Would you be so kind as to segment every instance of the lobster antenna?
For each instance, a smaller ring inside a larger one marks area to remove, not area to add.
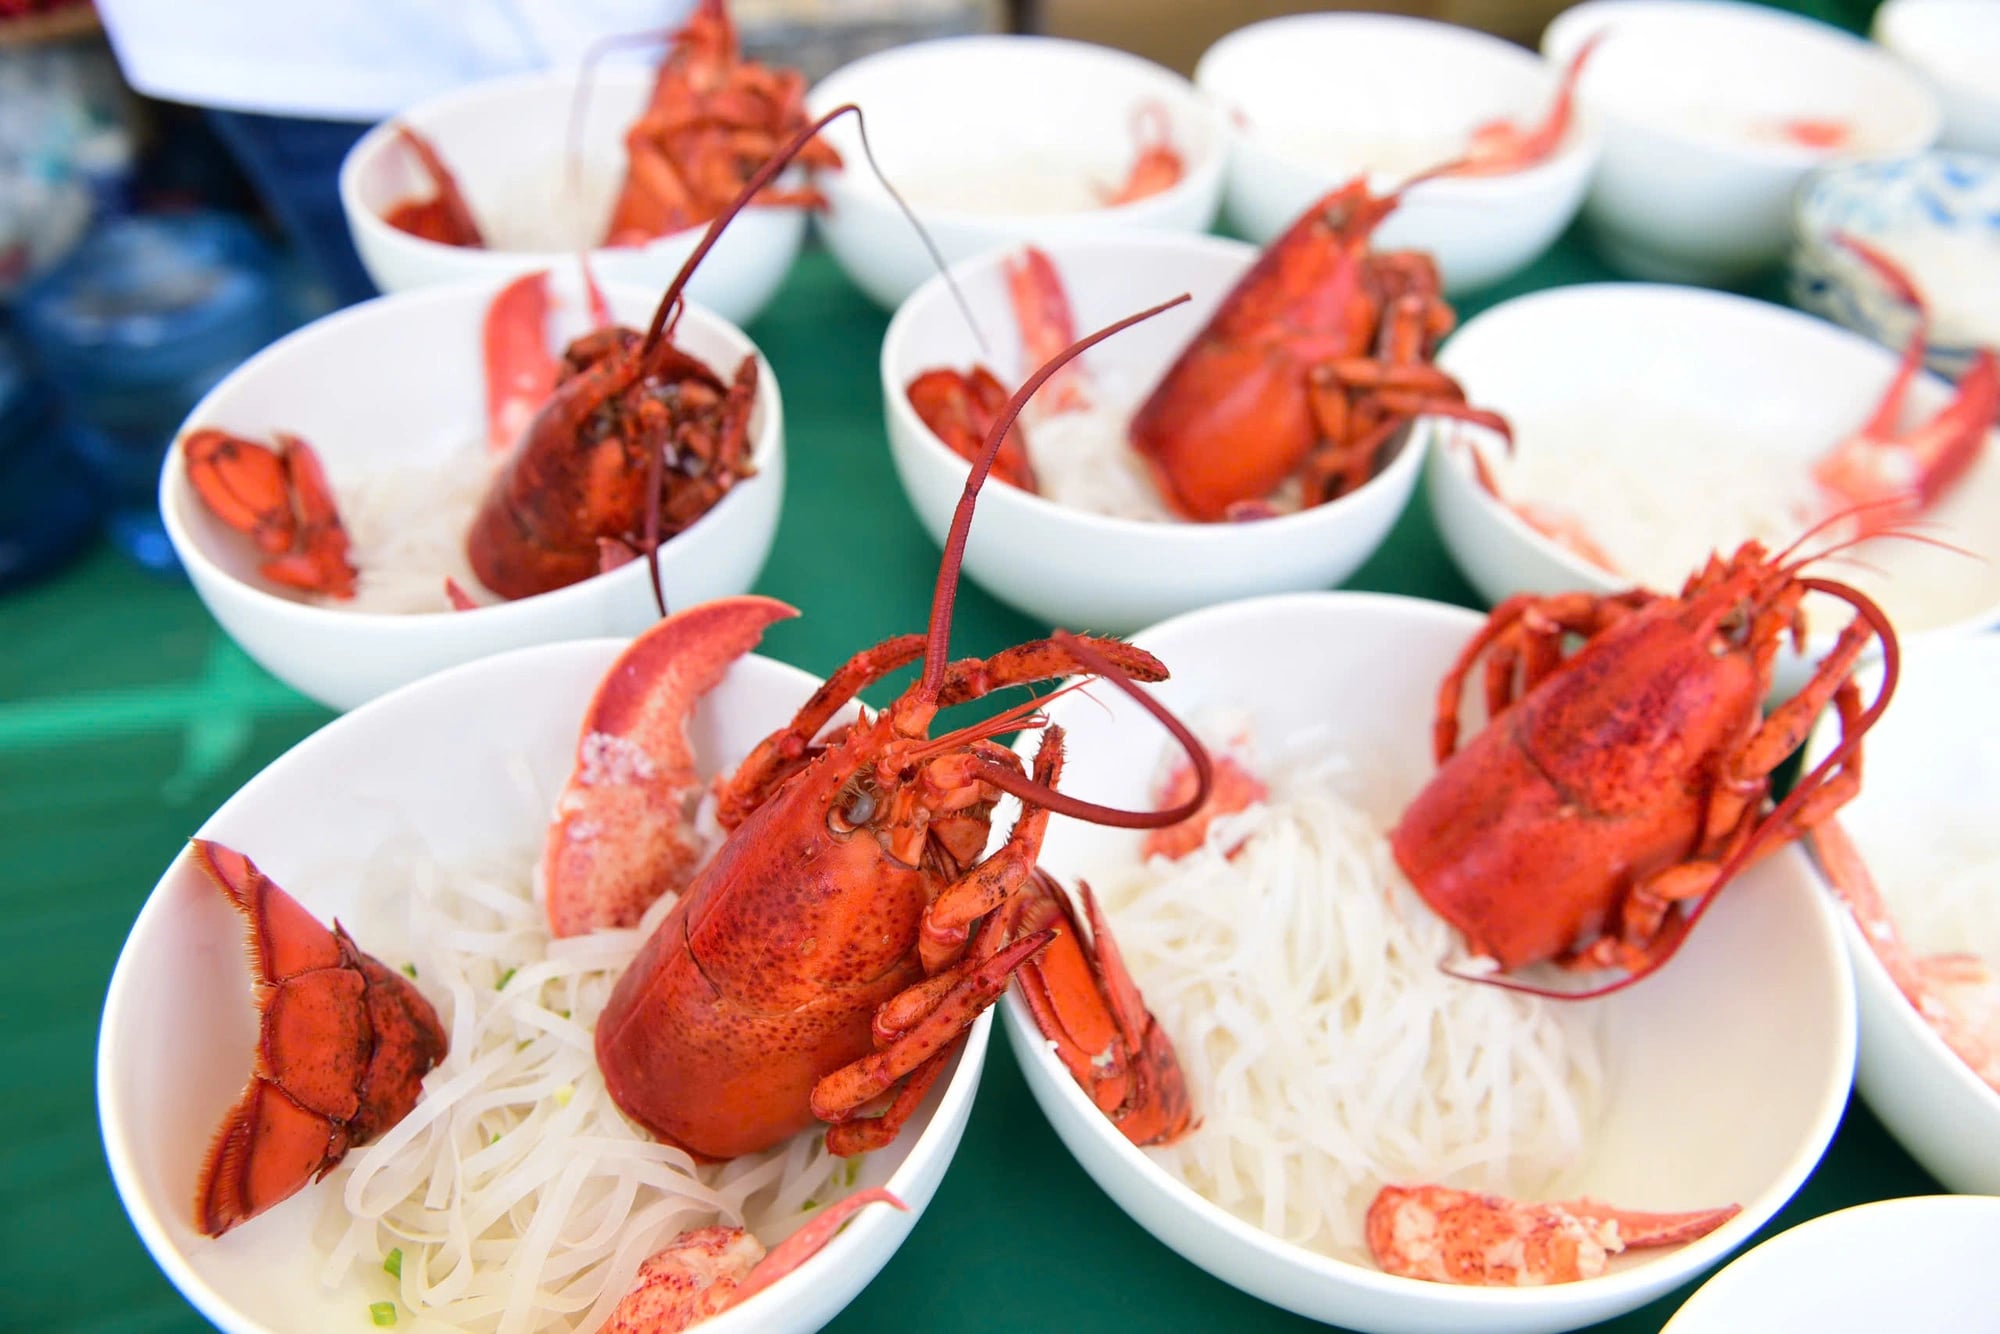
[[[578,67],[578,82],[572,97],[565,137],[565,154],[570,187],[573,193],[581,191],[581,164],[583,127],[594,86],[595,74],[604,57],[619,49],[654,45],[678,39],[687,29],[688,24],[678,29],[659,28],[602,36],[587,47]]]
[[[1197,773],[1196,790],[1186,801],[1163,811],[1131,811],[1084,801],[1042,784],[1008,766],[981,758],[974,767],[981,779],[1027,803],[1055,813],[1101,825],[1128,828],[1157,828],[1176,824],[1193,816],[1208,799],[1212,784],[1213,764],[1205,748],[1183,723],[1105,656],[1081,637],[1058,629],[1051,638],[1074,654],[1090,672],[1113,683],[1162,724],[1186,752]]]
[[[1118,321],[1076,341],[1031,374],[1008,401],[972,465],[946,539],[934,593],[926,642],[924,666],[917,697],[927,706],[935,705],[948,659],[950,629],[959,572],[978,494],[1009,429],[1030,398],[1049,378],[1075,357],[1118,332],[1191,300],[1191,294],[1185,294]]]
[[[1497,976],[1468,974],[1443,969],[1454,977],[1554,999],[1581,1000],[1594,999],[1626,989],[1661,969],[1678,951],[1694,927],[1731,880],[1765,850],[1770,838],[1783,832],[1789,820],[1811,795],[1823,788],[1837,768],[1855,759],[1862,737],[1876,724],[1892,697],[1900,675],[1900,647],[1892,626],[1879,605],[1852,586],[1829,580],[1806,578],[1799,581],[1803,588],[1828,594],[1848,603],[1867,622],[1883,646],[1883,678],[1872,704],[1853,719],[1852,727],[1844,726],[1840,742],[1816,767],[1797,782],[1787,796],[1727,858],[1716,873],[1714,884],[1680,920],[1666,947],[1637,971],[1601,986],[1581,991],[1564,991],[1540,987]]]

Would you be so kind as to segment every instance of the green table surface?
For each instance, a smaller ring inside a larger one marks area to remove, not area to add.
[[[53,580],[0,601],[0,1015],[0,1329],[67,1329],[96,1333],[200,1330],[204,1322],[163,1279],[126,1220],[107,1173],[95,1116],[92,1073],[100,1009],[112,967],[136,910],[184,841],[234,790],[332,716],[269,677],[227,640],[188,587],[150,579],[105,549]],[[995,1036],[968,1131],[940,1191],[902,1249],[830,1329],[1304,1329],[1312,1324],[1240,1293],[1179,1257],[1126,1217],[1077,1166],[1034,1106],[1006,1042]],[[915,521],[889,464],[881,416],[876,353],[888,318],[858,294],[823,252],[809,251],[752,332],[786,393],[791,456],[782,526],[758,591],[792,602],[806,615],[771,629],[763,651],[823,674],[860,647],[923,626],[939,554]],[[1819,1171],[1763,1235],[1854,1203],[1939,1190],[1856,1101]],[[1441,548],[1420,491],[1383,548],[1346,586],[1479,605]],[[987,653],[1047,631],[968,585],[959,602],[954,651]],[[1574,235],[1515,281],[1464,306],[1464,314],[1529,289],[1610,276]],[[1601,1328],[1626,1334],[1658,1330],[1690,1288]]]

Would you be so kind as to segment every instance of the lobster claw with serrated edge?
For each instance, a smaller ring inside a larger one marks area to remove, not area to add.
[[[1014,930],[1018,938],[1056,926],[1060,932],[1041,955],[1021,965],[1016,974],[1020,994],[1057,1056],[1096,1105],[1131,1143],[1142,1146],[1171,1144],[1195,1125],[1184,1076],[1169,1037],[1145,1007],[1088,884],[1078,883],[1091,930],[1084,933],[1069,898],[1053,878],[1038,868],[1023,896]]]
[[[365,1143],[397,1124],[416,1105],[423,1076],[446,1054],[447,1039],[433,1008],[407,980],[358,948],[338,923],[330,930],[240,853],[199,837],[191,842],[194,861],[245,916],[261,1024],[251,1078],[215,1136],[200,1173],[195,1198],[196,1222],[205,1235],[215,1237],[276,1205],[334,1169],[350,1147]]]
[[[268,558],[258,568],[273,583],[345,600],[355,595],[357,572],[349,560],[349,540],[318,456],[301,437],[275,431],[276,450],[221,430],[208,428],[192,431],[180,444],[190,486],[209,511],[226,524],[248,536]]]

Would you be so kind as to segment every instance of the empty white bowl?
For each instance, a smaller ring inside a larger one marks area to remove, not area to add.
[[[626,644],[596,640],[529,648],[439,674],[334,721],[275,761],[219,809],[198,832],[242,852],[323,921],[337,914],[360,945],[395,966],[392,942],[404,915],[364,899],[355,874],[382,845],[416,834],[441,861],[487,857],[530,841],[575,761],[578,727],[596,684]],[[193,1217],[194,1183],[214,1130],[243,1087],[257,1033],[240,915],[182,851],[140,910],[110,983],[98,1044],[98,1112],[114,1182],[141,1238],[169,1278],[206,1318],[231,1334],[365,1327],[368,1303],[390,1296],[392,1284],[371,1273],[332,1289],[321,1284],[322,1255],[310,1242],[327,1187],[309,1188],[217,1240],[199,1235]],[[983,1062],[990,1022],[982,1015],[957,1062],[892,1145],[861,1159],[856,1187],[887,1186],[911,1209],[868,1208],[800,1271],[703,1327],[714,1331],[817,1330],[860,1291],[907,1235],[941,1179],[964,1129]],[[784,723],[819,683],[799,670],[754,656],[740,660],[694,713],[690,733],[703,778],[735,763],[757,740]]]
[[[1650,581],[1656,590],[1674,594],[1715,548],[1728,555],[1748,536],[1718,503],[1718,492],[1740,476],[1806,478],[1814,461],[1868,418],[1893,376],[1897,355],[1865,338],[1790,309],[1713,291],[1634,284],[1599,284],[1554,289],[1504,302],[1471,320],[1444,343],[1437,364],[1462,383],[1471,400],[1510,419],[1518,458],[1574,461],[1562,471],[1599,494],[1652,508],[1662,533],[1657,545],[1596,525],[1598,540],[1623,540],[1662,571]],[[1975,558],[1913,542],[1879,541],[1861,554],[1872,569],[1835,561],[1813,572],[1852,584],[1878,599],[1905,641],[1985,627],[2000,619],[2000,444],[1990,439],[1979,461],[1926,517],[1930,534],[1971,551]],[[1493,603],[1516,592],[1618,591],[1646,581],[1643,570],[1613,575],[1541,534],[1477,484],[1467,446],[1476,446],[1498,465],[1506,455],[1499,438],[1481,428],[1436,423],[1427,488],[1443,542],[1466,577]],[[1927,374],[1910,394],[1915,413],[1927,417],[1949,399],[1952,386]],[[1728,463],[1676,463],[1682,439],[1710,445],[1725,440],[1734,454]],[[1817,623],[1805,658],[1816,663],[1847,614],[1831,608],[1835,619]],[[1787,648],[1779,663],[1779,688],[1789,692],[1803,679],[1804,666]],[[1503,469],[1499,485],[1511,500],[1531,500]],[[1776,551],[1800,534],[1787,527],[1765,545]],[[1721,516],[1703,526],[1692,525],[1708,509]]]
[[[1980,346],[2000,349],[2000,160],[1973,153],[1933,151],[1904,158],[1855,163],[1815,173],[1798,195],[1791,293],[1797,303],[1901,352],[1917,323],[1917,312],[1871,267],[1835,238],[1844,233],[1866,242],[1902,268],[1926,301],[1929,320],[1926,361],[1931,368],[1953,377],[1963,373]]]
[[[1539,123],[1554,99],[1560,73],[1515,44],[1465,27],[1411,17],[1356,13],[1323,13],[1277,18],[1238,29],[1209,49],[1195,69],[1196,84],[1223,109],[1231,141],[1226,203],[1232,222],[1253,240],[1268,244],[1324,193],[1367,170],[1373,190],[1383,191],[1462,152],[1474,127],[1502,118],[1525,128]],[[1556,153],[1533,167],[1506,175],[1441,179],[1415,187],[1376,233],[1375,248],[1426,250],[1436,258],[1449,293],[1481,288],[1507,278],[1545,251],[1573,218],[1582,200],[1599,148],[1596,134],[1575,119]]]
[[[1592,1197],[1631,1209],[1694,1209],[1738,1202],[1743,1213],[1687,1247],[1622,1255],[1602,1277],[1536,1289],[1464,1288],[1397,1277],[1282,1242],[1198,1195],[1118,1133],[1050,1052],[1015,991],[1003,1002],[1008,1033],[1031,1091],[1078,1162],[1129,1215],[1189,1261],[1252,1295],[1310,1318],[1369,1333],[1560,1331],[1614,1317],[1684,1283],[1743,1244],[1790,1198],[1817,1162],[1843,1114],[1854,1058],[1853,990],[1832,912],[1803,856],[1791,849],[1769,858],[1725,890],[1675,959],[1642,983],[1599,1001],[1609,1062],[1601,1122],[1589,1134],[1585,1159],[1549,1198]],[[1185,615],[1133,637],[1166,663],[1172,678],[1149,690],[1184,719],[1210,708],[1243,709],[1266,754],[1308,733],[1364,768],[1368,806],[1391,819],[1432,774],[1431,740],[1438,681],[1483,621],[1476,613],[1417,600],[1369,594],[1320,592],[1249,600]],[[1146,808],[1157,771],[1177,745],[1122,692],[1097,689],[1055,700],[1046,712],[1067,730],[1063,791],[1090,800]],[[1050,824],[1039,864],[1066,883],[1103,880],[1136,857],[1140,835],[1057,818]]]
[[[2000,720],[1993,684],[2000,679],[2000,639],[1983,634],[1917,647],[1906,655],[1896,697],[1862,745],[1865,765],[1860,794],[1837,814],[1877,885],[1891,903],[1921,904],[1929,888],[1981,848],[1996,848],[1990,830],[2000,798],[2000,755],[1993,746]],[[1952,1191],[2000,1196],[2000,1093],[1979,1079],[1908,1002],[1850,916],[1845,934],[1856,977],[1862,1032],[1856,1085],[1877,1115],[1914,1158]],[[1965,948],[1969,941],[1920,938],[1925,924],[1906,913],[1896,915],[1906,942],[1918,953]],[[1816,731],[1807,753],[1815,764],[1837,744],[1838,728],[1829,720]],[[1870,672],[1862,688],[1872,696],[1880,672]],[[2000,956],[1987,962],[2000,970]]]
[[[850,101],[861,105],[879,166],[918,215],[948,265],[1009,243],[1102,236],[1139,229],[1200,233],[1213,221],[1220,199],[1225,151],[1216,116],[1182,76],[1127,52],[1081,42],[1025,36],[977,36],[914,43],[879,52],[842,68],[812,88],[807,103],[816,117]],[[895,307],[936,271],[932,258],[869,166],[855,121],[849,116],[826,132],[846,165],[818,179],[829,205],[817,223],[837,261],[862,290],[884,307]],[[1114,188],[1124,181],[1138,150],[1134,119],[1149,106],[1163,113],[1186,170],[1166,191],[1122,205],[1101,205],[1092,187]]]
[[[179,434],[214,427],[269,445],[273,430],[299,434],[318,453],[336,493],[380,470],[447,459],[486,437],[482,320],[499,283],[452,286],[379,298],[330,315],[277,342],[232,372],[196,406]],[[259,575],[260,556],[251,541],[211,514],[192,489],[178,440],[165,456],[159,502],[169,537],[198,594],[232,639],[275,676],[329,707],[342,710],[439,669],[521,645],[639,631],[658,616],[644,560],[548,593],[462,612],[380,615],[315,605]],[[660,547],[661,578],[671,608],[750,589],[770,552],[783,496],[783,411],[775,378],[759,356],[759,399],[751,421],[753,475],[732,488],[707,515]],[[755,347],[738,329],[698,306],[686,307],[676,342],[728,376]],[[553,283],[552,347],[590,327],[579,285],[568,274]],[[646,290],[610,285],[605,290],[614,320],[645,328],[657,296]]]
[[[2000,1244],[2000,1199],[1929,1196],[1894,1199],[1856,1206],[1806,1221],[1745,1253],[1704,1284],[1667,1323],[1661,1334],[1738,1334],[1742,1331],[1812,1330],[1816,1334],[1872,1334],[1883,1329],[1964,1330],[1980,1329],[2000,1306],[2000,1272],[1990,1262]]]
[[[1824,24],[1757,4],[1710,0],[1589,0],[1561,13],[1546,29],[1541,49],[1554,64],[1566,63],[1590,36],[1606,34],[1579,81],[1578,104],[1604,138],[1603,151],[1583,210],[1606,254],[1623,270],[1662,281],[1718,283],[1737,280],[1781,259],[1789,236],[1792,194],[1808,171],[1831,160],[1912,153],[1931,144],[1942,121],[1936,100],[1917,79],[1878,48]],[[1838,149],[1809,148],[1780,136],[1779,125],[1800,120],[1837,122],[1850,136]]]
[[[600,281],[641,285],[661,294],[703,237],[706,223],[633,247],[605,247],[600,243],[626,169],[625,132],[647,104],[653,80],[650,69],[606,65],[595,74],[581,131],[578,175],[571,177],[568,130],[579,81],[575,72],[541,73],[481,81],[416,105],[366,133],[346,155],[339,177],[340,196],[353,242],[370,276],[383,292],[478,279],[497,280],[535,269],[572,270],[582,250]],[[789,271],[805,233],[805,212],[793,207],[751,207],[735,218],[688,282],[688,298],[741,325],[763,310]],[[456,247],[415,237],[389,225],[384,216],[393,205],[432,188],[394,131],[399,120],[429,138],[454,176],[491,249]]]
[[[1078,629],[1117,634],[1198,606],[1266,592],[1324,587],[1347,577],[1380,545],[1407,502],[1422,464],[1414,436],[1376,477],[1344,498],[1299,513],[1236,523],[1156,522],[1106,516],[1054,502],[990,479],[981,491],[965,554],[964,573],[989,592],[1030,616]],[[1068,288],[1079,336],[1187,291],[1192,301],[1116,335],[1083,355],[1082,364],[1097,383],[1122,386],[1137,406],[1259,253],[1246,243],[1215,237],[1135,234],[1121,238],[1066,238],[1043,246]],[[920,373],[939,366],[964,370],[984,357],[942,277],[930,280],[896,312],[882,344],[882,385],[892,460],[916,514],[934,540],[943,543],[970,467],[926,426],[907,400],[906,386]],[[992,368],[1010,388],[1025,379],[1003,267],[1016,250],[1009,248],[957,266],[952,272],[999,359]]]
[[[2000,156],[2000,88],[1996,88],[1993,72],[2000,59],[2000,11],[1984,0],[1888,0],[1874,14],[1872,38],[1915,69],[1940,99],[1944,116],[1940,145]]]

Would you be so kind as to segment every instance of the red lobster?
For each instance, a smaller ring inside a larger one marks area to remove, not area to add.
[[[1895,632],[1874,602],[1845,584],[1800,575],[1810,558],[1772,557],[1752,541],[1727,560],[1715,557],[1673,597],[1638,589],[1617,595],[1518,595],[1498,606],[1443,680],[1434,735],[1439,770],[1406,810],[1390,837],[1397,862],[1428,904],[1462,933],[1469,948],[1510,970],[1545,961],[1581,968],[1622,968],[1626,977],[1587,995],[1629,984],[1665,963],[1718,892],[1751,860],[1816,826],[1859,790],[1859,741],[1880,716],[1894,689],[1898,659]],[[1763,718],[1775,656],[1786,636],[1803,643],[1800,602],[1809,590],[1839,598],[1857,611],[1803,690]],[[1794,751],[1829,702],[1842,718],[1842,741],[1771,813],[1762,811],[1773,771]],[[1483,659],[1488,723],[1463,750],[1458,749],[1460,700],[1467,676]],[[1886,664],[1882,687],[1865,711],[1851,673],[1871,638],[1880,639]],[[1567,657],[1564,642],[1573,635],[1587,642]]]
[[[217,429],[192,431],[180,445],[190,484],[205,506],[226,524],[248,535],[268,558],[258,568],[265,577],[288,587],[345,600],[355,595],[357,572],[349,559],[349,540],[318,456],[302,438],[276,431],[277,450]]]
[[[199,838],[191,844],[195,862],[243,914],[256,979],[261,1028],[252,1078],[214,1138],[195,1192],[197,1224],[212,1238],[266,1210],[333,1170],[351,1146],[362,1145],[401,1121],[418,1099],[422,1077],[446,1055],[446,1036],[433,1008],[406,979],[359,950],[337,922],[331,932],[237,851]]]
[[[959,568],[978,491],[1009,420],[1053,368],[1047,366],[1018,391],[975,466],[946,544],[927,634],[898,637],[861,653],[834,673],[789,725],[763,741],[719,788],[719,821],[731,833],[621,978],[595,1032],[599,1062],[614,1101],[651,1132],[709,1160],[755,1151],[823,1120],[834,1151],[849,1155],[891,1141],[950,1057],[969,1022],[1004,989],[1008,973],[1055,938],[1051,928],[1009,942],[1009,904],[1028,880],[1050,812],[1139,828],[1177,822],[1200,803],[1158,812],[1119,812],[1060,794],[1061,733],[1048,729],[1030,775],[992,736],[1022,725],[1033,705],[933,738],[929,728],[938,710],[1007,687],[1086,670],[1135,693],[1206,771],[1206,756],[1189,733],[1130,682],[1164,677],[1152,656],[1118,643],[1059,634],[982,660],[948,661],[948,636]],[[785,608],[761,599],[736,599],[680,613],[647,633],[608,678],[582,742],[583,759],[617,757],[620,782],[585,781],[566,796],[549,855],[551,919],[588,925],[631,911],[631,898],[603,891],[623,870],[567,856],[565,841],[616,842],[653,817],[618,788],[676,768],[656,761],[646,742],[687,710],[694,694]],[[920,658],[923,672],[887,710],[821,734],[839,709],[870,683]],[[1024,811],[1003,847],[982,861],[993,805],[1004,792],[1020,797]],[[596,733],[620,699],[652,719],[615,734]],[[1148,311],[1084,339],[1067,356],[1157,311]]]
[[[604,246],[634,246],[705,223],[721,213],[761,165],[807,123],[804,78],[795,70],[773,68],[742,59],[736,31],[722,0],[705,0],[676,35],[658,71],[648,105],[626,132],[627,173],[606,228]],[[434,146],[413,128],[398,126],[398,136],[430,183],[432,194],[396,203],[384,216],[390,226],[441,244],[484,249],[484,236],[453,175]],[[758,205],[816,208],[825,202],[815,189],[771,188],[757,196]],[[814,139],[799,158],[807,169],[839,167],[841,159],[831,146]]]

